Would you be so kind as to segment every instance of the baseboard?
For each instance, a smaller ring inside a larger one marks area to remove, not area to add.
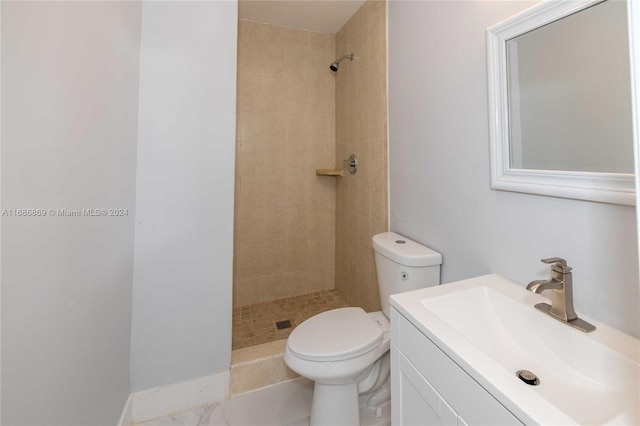
[[[229,371],[213,375],[201,377],[195,379],[134,393],[131,395],[132,423],[138,423],[197,407],[203,405],[222,401],[227,398],[229,387]]]
[[[117,426],[132,426],[133,421],[132,420],[132,394],[129,394],[122,411],[121,415],[117,424]]]

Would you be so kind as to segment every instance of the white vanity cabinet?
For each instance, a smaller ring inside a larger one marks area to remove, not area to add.
[[[440,349],[405,317],[392,307],[391,314],[391,353],[392,425],[416,425],[425,426],[432,425],[522,425],[520,421]]]

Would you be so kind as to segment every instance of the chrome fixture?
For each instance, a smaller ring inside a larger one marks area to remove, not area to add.
[[[348,170],[351,174],[355,174],[357,170],[358,166],[358,162],[357,158],[355,154],[351,154],[348,159],[344,160],[343,163],[343,167],[347,168]]]
[[[532,372],[528,370],[519,370],[516,372],[516,376],[522,380],[525,383],[532,386],[536,386],[540,384],[540,381],[536,375]]]
[[[556,319],[584,332],[590,332],[595,330],[595,326],[579,318],[578,318],[573,306],[572,283],[572,268],[568,266],[565,259],[555,257],[540,260],[544,263],[551,264],[551,280],[538,280],[530,282],[527,286],[527,290],[540,294],[545,290],[552,290],[552,301],[551,305],[544,303],[535,304],[535,308],[551,316]]]
[[[349,55],[344,55],[338,59],[330,65],[330,69],[334,72],[337,72],[339,67],[339,63],[344,59],[350,59],[352,62],[354,59],[354,55],[353,53]]]

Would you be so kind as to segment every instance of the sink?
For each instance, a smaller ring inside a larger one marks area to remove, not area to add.
[[[640,424],[640,341],[619,331],[579,314],[597,327],[594,332],[587,334],[561,323],[533,308],[536,303],[548,301],[544,296],[528,292],[524,288],[497,275],[488,275],[467,280],[392,296],[392,304],[471,376],[509,410],[526,423],[551,424]],[[539,384],[535,386],[526,383],[516,376],[516,371],[526,369],[538,376]]]

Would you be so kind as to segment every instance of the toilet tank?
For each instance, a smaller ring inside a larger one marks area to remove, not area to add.
[[[373,250],[374,248],[380,300],[383,312],[389,318],[390,303],[389,299],[392,294],[438,285],[440,281],[440,266],[442,262],[441,254],[431,249],[398,234],[391,232],[374,235],[372,242]]]

